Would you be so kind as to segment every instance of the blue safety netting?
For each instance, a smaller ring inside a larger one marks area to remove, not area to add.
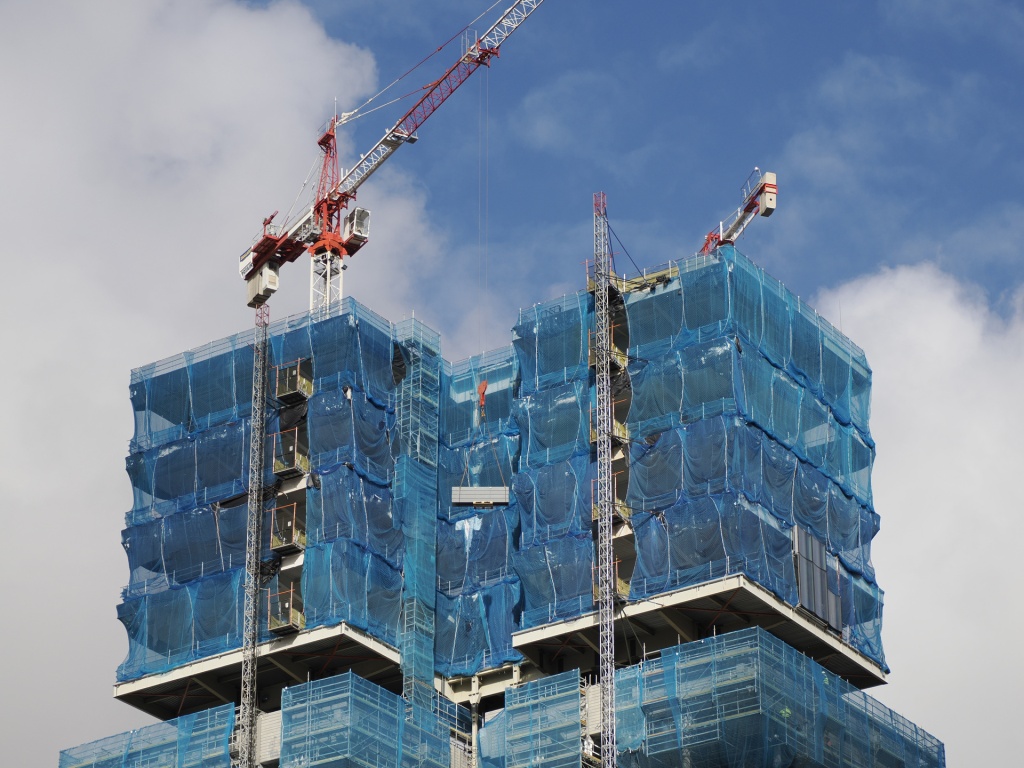
[[[437,572],[439,589],[448,594],[470,590],[514,578],[511,561],[514,544],[515,523],[517,519],[515,506],[498,508],[463,517],[453,522],[439,521],[437,533]]]
[[[873,768],[877,766],[916,766],[920,768],[940,768],[945,765],[944,745],[931,735],[760,628],[753,628],[663,650],[660,657],[616,672],[616,729],[619,764],[644,768],[682,768],[687,765],[714,768],[793,768],[806,765],[822,765],[837,768]]]
[[[444,637],[419,639],[406,649],[409,669],[426,682],[429,664],[450,675],[513,660],[511,632],[589,611],[593,605],[592,488],[596,471],[591,456],[593,388],[589,365],[593,297],[580,292],[521,311],[511,346],[451,365],[440,359],[438,337],[413,322],[394,327],[349,300],[341,314],[319,320],[293,318],[271,326],[272,363],[311,359],[315,386],[307,405],[269,411],[269,454],[281,449],[289,430],[306,429],[311,483],[306,492],[308,545],[302,584],[309,627],[346,621],[402,646],[401,613],[415,614],[407,626],[436,627]],[[794,530],[806,530],[826,547],[830,589],[840,604],[844,639],[883,665],[880,638],[882,594],[876,583],[869,546],[879,527],[869,484],[875,448],[868,429],[871,372],[861,351],[781,285],[729,247],[624,284],[616,334],[627,362],[615,378],[616,413],[629,440],[615,472],[621,512],[632,517],[637,553],[629,597],[636,599],[741,572],[793,605],[799,603],[799,576],[792,563]],[[130,652],[118,675],[127,679],[237,646],[244,531],[251,351],[246,333],[132,372],[136,434],[127,464],[135,495],[124,536],[131,576],[119,614],[129,631]],[[485,510],[451,504],[453,487],[505,486],[513,503]]]
[[[793,565],[795,526],[823,542],[829,558],[829,590],[839,599],[844,640],[884,667],[880,638],[882,594],[875,581],[869,546],[880,524],[872,505],[870,478],[875,446],[868,431],[870,372],[862,351],[774,280],[730,247],[673,265],[624,297],[629,329],[628,412],[625,421],[630,438],[626,506],[631,512],[637,552],[630,593],[632,600],[741,572],[791,604],[799,604],[798,574]]]
[[[853,426],[863,434],[868,435],[871,372],[863,352],[815,311],[729,245],[710,254],[676,262],[656,280],[651,280],[625,295],[631,360],[646,361],[661,359],[671,352],[731,335],[740,337],[740,347],[757,352],[823,402],[841,424]]]
[[[307,541],[313,545],[343,539],[350,541],[379,557],[397,569],[401,568],[404,556],[405,542],[399,510],[394,503],[390,486],[377,484],[343,464],[320,470],[317,476],[318,484],[307,491]]]
[[[133,371],[131,393],[137,428],[126,465],[135,496],[123,536],[131,574],[117,613],[128,634],[129,651],[118,671],[118,680],[132,679],[240,647],[243,598],[252,366],[252,334],[247,332]],[[270,390],[273,394],[275,367],[310,359],[315,391],[308,403],[288,408],[272,400],[267,416],[266,483],[274,484],[273,461],[282,449],[287,430],[304,430],[296,445],[308,455],[311,480],[305,493],[309,545],[302,579],[307,627],[347,622],[397,645],[407,539],[402,513],[410,504],[395,502],[395,458],[401,448],[396,413],[399,381],[412,367],[399,330],[349,299],[337,315],[316,319],[304,315],[273,323],[269,330]],[[432,520],[437,503],[431,494],[421,506]],[[418,421],[405,424],[410,438],[422,428]],[[269,552],[269,521],[264,523],[265,552]],[[434,577],[426,576],[427,588],[433,594]],[[436,441],[436,424],[425,442]]]
[[[452,489],[466,487],[508,487],[519,465],[520,436],[516,434],[499,433],[494,435],[485,434],[477,436],[461,445],[449,447],[442,443],[438,449],[440,519],[451,520],[468,513],[470,509],[452,504]]]
[[[838,556],[847,570],[874,582],[870,551],[871,542],[879,528],[878,514],[852,496],[817,468],[799,460],[795,454],[756,427],[734,416],[717,416],[650,436],[630,446],[630,472],[625,502],[633,512],[633,530],[637,530],[649,520],[650,513],[673,508],[677,517],[685,510],[701,508],[690,503],[698,498],[729,493],[740,494],[771,514],[784,531],[798,523],[824,542],[828,551]]]
[[[585,380],[538,390],[517,400],[514,407],[514,413],[522,435],[522,461],[526,466],[537,467],[562,461],[576,455],[590,454],[590,388]]]
[[[582,291],[561,298],[521,310],[518,323],[513,327],[513,344],[519,360],[522,393],[527,394],[576,380],[586,381],[589,375],[589,338],[593,316],[593,297]]]
[[[280,768],[305,768],[312,765],[328,768],[449,768],[449,725],[431,708],[408,703],[399,696],[348,672],[344,674],[286,688],[282,692]]]
[[[523,657],[512,645],[512,633],[519,629],[522,610],[522,587],[517,579],[511,578],[491,585],[449,593],[440,591],[437,597],[435,648],[435,661],[438,672],[447,677],[475,674],[482,670],[497,667],[507,662],[520,662]]]
[[[396,327],[396,336],[402,345],[406,372],[399,388],[397,414],[401,455],[397,457],[394,484],[395,505],[401,517],[406,544],[402,612],[404,619],[399,643],[406,700],[424,706],[428,704],[434,691],[436,610],[437,594],[436,554],[438,495],[438,448],[442,377],[443,371],[439,337],[420,323],[410,319]]]
[[[825,545],[830,565],[829,590],[841,598],[842,634],[853,646],[884,666],[880,642],[882,594],[876,583],[869,548],[880,523],[872,505],[870,477],[875,448],[868,429],[871,372],[862,351],[785,288],[731,248],[674,263],[658,274],[623,283],[624,325],[614,335],[628,353],[626,370],[616,378],[616,413],[629,437],[627,463],[615,470],[621,501],[636,533],[637,564],[631,580],[631,599],[645,599],[662,592],[742,572],[790,604],[799,604],[798,578],[793,563],[794,527],[806,530]],[[581,293],[523,311],[513,334],[524,382],[511,410],[522,436],[520,466],[511,484],[519,506],[521,534],[512,561],[524,587],[524,627],[568,617],[592,607],[591,489],[595,472],[590,456],[592,387],[582,372],[592,314],[591,297]]]
[[[568,534],[581,535],[591,530],[592,506],[592,486],[595,478],[594,465],[587,455],[573,457],[559,463],[543,466],[538,469],[528,468],[517,474],[513,480],[512,489],[518,502],[521,524],[520,547],[526,547]]]
[[[328,469],[343,463],[373,481],[382,485],[391,482],[395,459],[392,453],[392,437],[395,427],[395,412],[378,406],[363,392],[343,389],[317,390],[309,400],[308,415],[309,449],[311,464],[315,469]]]
[[[649,361],[638,361],[630,364],[631,399],[626,423],[632,436],[644,438],[722,414],[738,414],[785,446],[795,457],[821,471],[864,504],[871,504],[870,472],[874,456],[874,445],[869,435],[853,426],[841,423],[830,408],[789,374],[775,367],[756,350],[731,337],[710,340],[677,350],[669,350],[663,357]]]
[[[522,626],[533,627],[592,610],[594,546],[591,534],[591,486],[594,475],[591,459],[591,412],[592,388],[589,379],[590,332],[593,325],[593,297],[583,291],[521,311],[519,322],[512,331],[522,377],[520,392],[511,409],[522,439],[519,470],[510,483],[520,514],[520,532],[512,564],[522,584],[524,603]]]
[[[745,574],[790,604],[796,604],[798,597],[791,536],[781,523],[756,506],[733,494],[718,494],[694,500],[686,500],[660,512],[635,514],[633,520],[636,544],[637,561],[630,585],[630,599],[642,599],[667,591],[739,573]]]
[[[59,768],[175,768],[231,768],[229,745],[235,719],[234,704],[223,706],[169,720],[61,751],[59,758]]]
[[[382,558],[348,539],[341,538],[306,547],[302,577],[302,588],[307,628],[337,624],[343,621],[367,631],[393,645],[397,644],[403,582],[401,572]]]
[[[440,409],[440,434],[442,443],[450,447],[457,447],[471,441],[475,436],[500,434],[516,429],[510,418],[519,383],[519,364],[513,348],[509,346],[479,355],[455,364],[445,364]],[[479,404],[479,388],[485,381],[485,418],[481,419]]]
[[[489,714],[485,723],[478,733],[477,752],[478,765],[482,768],[507,768],[507,759],[505,746],[506,730],[506,714],[504,708],[496,713]]]
[[[519,510],[515,503],[484,508],[452,505],[452,489],[467,487],[508,487],[519,465],[520,441],[517,422],[511,416],[519,382],[517,360],[510,346],[445,367],[442,379],[438,473],[437,578],[435,660],[437,671],[446,676],[469,674],[523,659],[512,646],[512,633],[520,628],[523,601],[521,584],[512,564],[512,555],[518,544]],[[480,407],[480,388],[484,389],[484,409]]]
[[[568,535],[522,548],[513,554],[514,565],[523,585],[524,599],[523,627],[532,627],[583,614],[593,609],[593,578],[594,544],[589,531],[580,535]]]

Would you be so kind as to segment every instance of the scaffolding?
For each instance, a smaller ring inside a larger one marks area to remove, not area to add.
[[[138,729],[61,751],[58,764],[59,768],[193,768],[229,768],[231,761],[229,750],[230,737],[235,724],[235,707],[229,704]]]
[[[667,768],[691,767],[820,765],[829,768],[873,768],[881,766],[910,766],[931,768],[945,765],[944,747],[937,739],[760,628],[753,628],[663,650],[659,657],[620,671],[617,680],[619,702],[620,763]]]
[[[435,713],[433,706],[422,707],[350,673],[287,688],[282,697],[280,768],[449,768],[449,727],[444,718]],[[414,707],[415,717],[407,717],[406,708]]]

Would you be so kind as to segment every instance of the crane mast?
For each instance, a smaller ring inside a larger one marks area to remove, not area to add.
[[[341,217],[361,185],[403,144],[417,141],[416,131],[477,69],[499,55],[500,46],[544,0],[518,0],[439,79],[428,86],[425,94],[345,175],[340,174],[337,155],[336,131],[346,118],[332,117],[317,142],[322,154],[316,198],[311,208],[295,221],[280,227],[273,224],[276,212],[264,219],[261,237],[240,257],[240,272],[247,285],[248,305],[256,309],[246,544],[246,563],[243,615],[243,652],[240,705],[235,738],[237,768],[255,768],[257,764],[257,649],[259,637],[259,594],[265,577],[261,553],[264,496],[263,473],[266,432],[265,418],[268,353],[269,297],[278,289],[280,265],[294,261],[305,251],[311,254],[310,311],[324,311],[341,300],[342,259],[355,253],[368,240],[369,212],[358,207]]]

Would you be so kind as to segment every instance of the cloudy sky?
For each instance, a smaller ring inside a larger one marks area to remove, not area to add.
[[[1024,378],[1023,125],[1024,10],[1002,0],[901,0],[849,3],[549,1],[509,40],[491,71],[478,73],[360,193],[360,204],[373,210],[372,241],[347,270],[345,292],[396,321],[412,312],[443,333],[449,359],[507,343],[518,308],[578,288],[591,247],[591,193],[606,190],[612,226],[640,267],[692,253],[710,228],[739,202],[739,186],[755,164],[779,174],[779,211],[753,225],[739,245],[744,252],[811,302],[865,349],[874,369],[875,501],[883,523],[874,559],[886,596],[885,641],[892,682],[874,695],[946,742],[950,765],[1013,764],[1022,675],[1016,640],[1024,630],[1016,553],[1024,528],[1012,482],[1024,460],[1020,381]],[[490,0],[322,0],[248,3],[231,0],[0,0],[0,208],[4,220],[3,391],[9,414],[0,456],[4,485],[5,683],[3,730],[7,763],[32,768],[57,765],[57,750],[145,724],[149,719],[111,698],[114,671],[127,646],[114,609],[128,573],[119,535],[132,496],[122,464],[132,429],[127,387],[131,368],[251,326],[235,261],[268,213],[290,206],[317,155],[316,131],[330,113],[360,105],[487,9]],[[352,123],[340,138],[342,165],[366,151],[397,116],[395,106]],[[283,271],[275,318],[306,307],[307,274],[297,265]],[[373,105],[418,89],[459,53],[446,48]]]

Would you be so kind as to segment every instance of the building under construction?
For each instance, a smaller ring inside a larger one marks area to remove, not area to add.
[[[416,319],[394,324],[350,300],[269,326],[258,619],[256,765],[285,768],[500,768],[608,766],[667,768],[791,766],[934,768],[945,765],[943,744],[863,692],[887,679],[881,636],[883,595],[871,562],[871,543],[880,526],[871,494],[870,371],[863,352],[812,309],[729,245],[631,277],[594,272],[579,292],[521,310],[509,346],[459,362],[446,361],[439,336]],[[113,694],[164,722],[61,752],[60,768],[210,768],[231,766],[242,686],[248,502],[252,488],[250,457],[254,353],[251,330],[133,371],[130,390],[136,425],[126,465],[135,496],[122,537],[130,572],[117,613],[129,640]],[[610,510],[598,503],[601,460],[610,463]],[[601,366],[606,366],[610,427],[600,427]],[[615,572],[601,577],[600,538],[607,533]],[[602,601],[611,600],[612,646],[601,630]]]

